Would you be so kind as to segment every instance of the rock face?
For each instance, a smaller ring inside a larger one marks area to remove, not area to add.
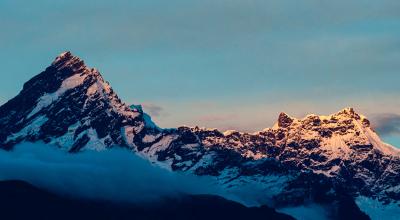
[[[328,116],[309,115],[302,119],[293,118],[284,113],[279,114],[278,122],[273,127],[253,134],[230,131],[223,133],[214,129],[182,127],[175,129],[162,129],[156,126],[140,106],[128,106],[121,101],[97,70],[86,67],[84,63],[68,51],[58,56],[46,70],[28,81],[18,95],[0,107],[0,145],[5,149],[10,149],[17,144],[24,141],[43,141],[70,152],[77,152],[85,150],[103,150],[115,146],[129,148],[153,162],[176,171],[212,176],[225,187],[234,192],[245,186],[253,185],[262,192],[259,196],[264,200],[276,206],[283,206],[316,201],[322,203],[335,201],[343,196],[355,197],[360,195],[379,199],[385,202],[398,202],[400,198],[400,152],[395,148],[382,142],[378,136],[371,128],[368,119],[349,108]]]

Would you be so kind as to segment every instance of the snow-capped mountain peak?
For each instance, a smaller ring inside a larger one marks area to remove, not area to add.
[[[22,141],[33,141],[40,140],[57,145],[71,151],[77,151],[86,145],[90,149],[100,150],[115,144],[124,145],[124,140],[120,133],[120,125],[127,124],[140,124],[142,113],[131,109],[119,99],[109,84],[96,69],[87,67],[83,61],[69,52],[64,52],[58,56],[46,70],[34,77],[25,84],[20,94],[1,107],[0,112],[12,112],[1,119],[1,123],[9,129],[3,129],[0,138],[5,146],[11,146]]]
[[[371,127],[370,121],[363,115],[359,114],[352,108],[346,108],[336,113],[328,116],[320,116],[311,114],[301,119],[291,117],[284,113],[280,114],[277,122],[272,129],[276,131],[283,129],[288,132],[289,139],[285,139],[285,141],[308,140],[312,139],[317,140],[324,146],[329,147],[328,151],[334,151],[338,150],[334,146],[342,147],[345,146],[357,146],[361,148],[369,146],[383,154],[388,155],[399,155],[400,153],[399,149],[383,142]],[[269,131],[270,129],[268,128],[263,131]],[[347,150],[343,153],[351,151]]]

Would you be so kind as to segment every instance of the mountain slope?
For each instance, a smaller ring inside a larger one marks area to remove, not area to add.
[[[20,93],[0,108],[0,145],[5,149],[10,149],[18,143],[25,141],[35,142],[40,141],[57,146],[63,150],[71,152],[77,152],[85,150],[104,150],[111,147],[119,146],[129,148],[151,161],[174,171],[184,172],[212,176],[229,191],[239,194],[246,187],[250,187],[255,193],[250,199],[257,203],[267,203],[277,207],[315,202],[329,204],[339,201],[343,196],[350,197],[364,196],[378,199],[384,202],[400,202],[400,155],[399,150],[382,142],[371,128],[368,119],[349,108],[328,116],[310,115],[302,119],[297,119],[281,113],[275,126],[253,134],[232,131],[222,132],[212,129],[182,127],[175,129],[159,129],[140,106],[128,106],[121,101],[97,70],[88,68],[83,61],[66,51],[58,56],[47,69],[27,82]]]

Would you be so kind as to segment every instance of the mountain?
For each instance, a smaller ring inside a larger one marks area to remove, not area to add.
[[[167,198],[155,204],[142,204],[116,203],[105,201],[100,201],[84,200],[73,198],[62,197],[36,187],[26,182],[18,181],[2,181],[0,184],[0,199],[1,215],[3,219],[11,220],[16,219],[56,219],[60,220],[79,219],[94,219],[101,220],[118,219],[122,220],[135,219],[147,219],[151,220],[174,219],[178,220],[189,219],[198,220],[208,219],[212,220],[229,219],[236,220],[254,218],[258,218],[278,220],[293,220],[295,219],[287,215],[275,212],[274,210],[265,206],[257,208],[248,208],[242,205],[216,196],[202,195],[188,195],[182,198]]]
[[[174,171],[211,176],[229,191],[237,194],[245,187],[251,186],[253,191],[257,191],[252,199],[277,207],[297,206],[313,202],[321,204],[334,204],[346,198],[355,198],[364,197],[377,200],[385,204],[400,202],[400,151],[392,146],[383,143],[373,130],[368,119],[350,107],[329,116],[309,115],[302,119],[293,118],[284,113],[280,114],[277,122],[274,126],[252,134],[235,131],[222,132],[217,130],[195,127],[181,127],[174,129],[162,129],[156,126],[139,105],[127,105],[122,102],[96,69],[88,68],[83,61],[68,52],[59,55],[47,69],[24,84],[22,91],[15,97],[0,107],[0,145],[7,150],[19,143],[40,141],[57,146],[63,150],[73,153],[88,150],[102,151],[116,146],[128,148],[154,163]]]
[[[46,70],[25,83],[19,95],[5,104],[0,109],[0,124],[2,128],[0,134],[0,140],[7,149],[22,141],[35,141],[42,140],[46,143],[54,144],[62,148],[66,148],[71,152],[77,152],[86,146],[87,149],[101,150],[113,145],[127,145],[120,130],[126,126],[139,129],[144,127],[143,113],[132,110],[126,105],[122,103],[118,97],[96,69],[91,69],[85,66],[83,61],[76,57],[72,56],[70,52],[65,52],[56,58],[54,62]]]

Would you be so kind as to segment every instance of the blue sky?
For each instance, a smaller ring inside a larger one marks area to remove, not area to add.
[[[400,129],[398,123],[400,116],[400,0],[369,1],[365,0],[344,1],[312,0],[299,1],[241,0],[203,0],[199,1],[169,0],[139,1],[129,0],[66,1],[38,0],[34,1],[2,0],[0,4],[0,57],[2,68],[0,87],[0,103],[4,102],[18,93],[23,83],[42,70],[62,51],[68,50],[85,60],[88,65],[99,69],[123,100],[129,103],[142,103],[158,124],[164,127],[174,127],[180,125],[195,125],[247,131],[253,131],[272,126],[281,110],[298,118],[309,113],[330,114],[350,105],[384,128],[379,129],[387,141],[400,146]],[[381,118],[390,125],[382,124]],[[387,120],[388,115],[394,120]]]

